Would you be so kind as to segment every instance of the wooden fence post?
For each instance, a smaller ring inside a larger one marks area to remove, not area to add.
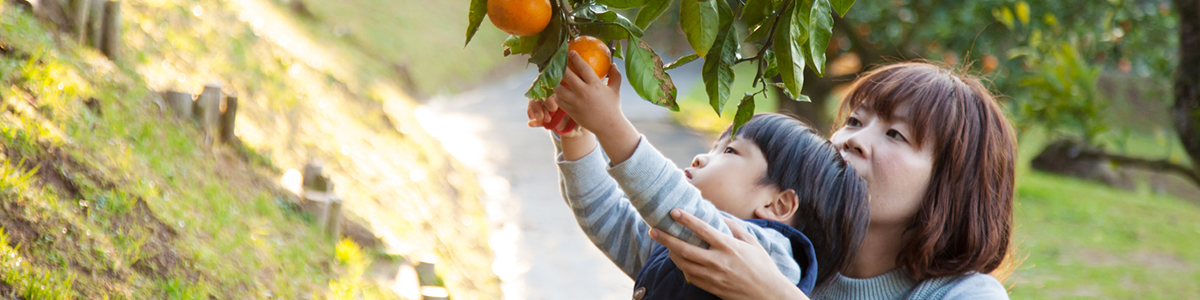
[[[238,103],[238,99],[236,95],[231,94],[225,98],[224,107],[221,112],[220,121],[220,141],[225,144],[231,143],[235,137],[234,133],[236,114]]]
[[[325,224],[329,217],[330,209],[330,198],[328,193],[310,190],[305,190],[303,197],[304,201],[303,206],[310,208],[310,213],[312,213],[314,219],[324,230]]]
[[[89,46],[99,49],[102,44],[103,31],[102,20],[104,13],[105,0],[86,0],[84,1],[90,1],[89,15],[90,14],[88,25],[89,35]]]
[[[323,163],[319,160],[314,159],[305,165],[302,177],[303,175],[302,185],[305,190],[312,190],[325,191],[325,184],[317,181],[323,181]],[[319,185],[320,189],[315,188]]]
[[[193,114],[194,97],[190,94],[173,91],[167,91],[164,97],[168,105],[174,112],[178,116],[182,118],[190,118]]]
[[[73,16],[74,18],[73,23],[75,27],[78,42],[82,45],[86,44],[87,38],[89,17],[91,9],[90,8],[91,0],[74,0],[71,7]]]
[[[204,136],[206,145],[211,146],[213,139],[216,135],[215,128],[219,118],[219,107],[221,95],[222,94],[220,85],[214,83],[206,84],[201,94],[197,99],[193,114],[199,123]]]
[[[341,225],[343,200],[329,192],[328,201],[328,209],[327,218],[325,224],[326,234],[336,240],[340,238],[342,229]]]
[[[417,273],[420,286],[420,292],[423,300],[449,300],[449,295],[448,290],[444,287],[439,285],[434,262],[419,261],[415,267]]]
[[[119,50],[121,26],[120,19],[120,1],[108,1],[104,2],[103,33],[102,42],[100,48],[102,53],[114,62],[117,60],[117,51]]]

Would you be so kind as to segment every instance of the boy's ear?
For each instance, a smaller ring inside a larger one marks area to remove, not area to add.
[[[798,208],[799,199],[795,191],[791,189],[787,189],[777,194],[775,198],[763,206],[759,207],[755,209],[755,214],[760,218],[784,223],[788,223],[795,214]]]

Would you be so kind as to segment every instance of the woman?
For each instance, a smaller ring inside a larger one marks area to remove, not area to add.
[[[832,283],[810,295],[816,299],[1008,299],[1006,291],[996,279],[987,274],[998,269],[1009,251],[1015,178],[1015,139],[1010,125],[988,90],[975,78],[956,75],[945,69],[925,63],[899,63],[872,70],[855,81],[840,106],[839,115],[843,122],[831,138],[843,156],[867,182],[870,199],[870,222],[867,235],[849,266],[832,276]],[[671,215],[712,245],[707,249],[693,246],[656,230],[651,235],[670,250],[672,259],[691,283],[725,299],[806,299],[794,286],[787,285],[753,237],[734,229],[734,236],[724,235],[680,210]]]

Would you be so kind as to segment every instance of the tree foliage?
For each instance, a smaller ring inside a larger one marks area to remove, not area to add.
[[[546,29],[533,37],[511,37],[502,44],[504,55],[529,54],[529,62],[538,66],[540,74],[525,95],[532,99],[543,99],[551,95],[560,80],[566,66],[566,41],[578,35],[594,36],[609,43],[617,57],[624,59],[630,84],[641,97],[653,103],[676,110],[676,88],[666,70],[704,58],[702,77],[713,109],[719,115],[730,95],[730,87],[735,80],[733,66],[740,63],[754,63],[759,70],[753,80],[759,91],[741,96],[734,127],[744,123],[753,112],[753,101],[776,84],[766,81],[776,73],[784,75],[785,80],[781,85],[792,95],[800,96],[806,68],[814,70],[818,76],[824,73],[825,51],[832,35],[835,16],[844,15],[856,1],[846,0],[679,0],[679,26],[694,53],[666,65],[655,50],[642,40],[643,30],[665,13],[674,0],[552,0],[553,17]],[[486,14],[486,0],[472,0],[466,37],[468,43]],[[754,57],[742,57],[744,40],[757,42]],[[639,9],[633,21],[612,9],[635,9]],[[739,30],[739,25],[754,30],[745,37]]]

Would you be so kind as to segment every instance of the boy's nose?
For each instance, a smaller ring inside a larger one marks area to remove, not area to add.
[[[706,165],[706,160],[703,155],[698,155],[696,156],[695,156],[691,164],[691,167],[697,167],[695,168],[702,167],[705,163]]]

